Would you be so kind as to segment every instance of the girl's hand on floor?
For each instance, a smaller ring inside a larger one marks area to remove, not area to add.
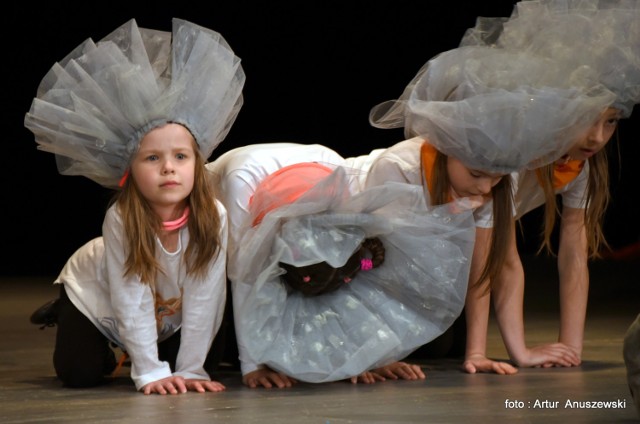
[[[223,391],[227,388],[224,385],[218,382],[209,380],[191,379],[186,379],[185,383],[187,390],[194,391],[201,393],[208,391],[213,392],[218,392]]]
[[[468,373],[488,372],[503,375],[517,374],[517,369],[512,365],[506,362],[496,361],[486,358],[484,355],[476,354],[467,357],[463,364],[463,370]]]
[[[514,361],[519,367],[542,367],[546,368],[553,367],[568,367],[579,366],[581,363],[581,358],[573,349],[562,343],[555,343],[537,346],[525,350],[525,355],[519,358],[515,358]]]
[[[177,376],[171,376],[163,379],[152,382],[145,385],[141,389],[145,395],[154,394],[154,393],[162,395],[171,394],[177,394],[186,393],[187,389],[184,378]]]
[[[256,388],[260,386],[267,388],[277,387],[278,388],[287,388],[297,383],[298,381],[282,373],[278,373],[267,367],[250,372],[243,376],[243,383],[250,388]]]
[[[395,362],[393,363],[373,370],[372,372],[377,374],[383,377],[395,380],[399,379],[412,380],[425,379],[426,376],[419,365],[410,364],[403,362]]]
[[[374,372],[366,371],[359,375],[354,377],[349,378],[352,384],[362,383],[360,384],[372,384],[378,381],[385,381],[384,377]]]

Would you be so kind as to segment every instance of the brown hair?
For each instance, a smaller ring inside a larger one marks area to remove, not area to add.
[[[512,209],[513,202],[510,176],[506,175],[492,188],[491,195],[493,202],[493,228],[490,249],[480,276],[474,284],[480,284],[489,278],[491,282],[497,277],[505,261],[511,231]],[[439,205],[447,203],[450,198],[450,182],[447,170],[447,156],[437,150],[432,175],[433,186],[430,190],[430,194],[433,200],[433,205]]]
[[[138,275],[143,283],[152,284],[156,278],[157,272],[162,270],[155,257],[156,247],[156,235],[162,227],[161,219],[154,213],[149,204],[140,192],[132,177],[126,179],[122,190],[116,194],[114,200],[122,217],[127,250],[124,276]],[[205,160],[201,154],[195,141],[192,139],[192,146],[195,153],[194,187],[186,200],[190,210],[188,223],[189,241],[184,257],[188,274],[204,279],[209,262],[216,257],[220,249],[219,235],[221,223],[213,189],[205,167]]]
[[[586,207],[584,211],[584,219],[587,238],[587,245],[589,258],[598,258],[601,246],[608,246],[602,228],[602,223],[610,198],[609,185],[608,159],[605,149],[601,150],[588,159],[589,169],[586,197]],[[545,249],[549,254],[554,254],[551,240],[556,220],[556,216],[559,212],[556,195],[553,184],[554,163],[539,169],[540,183],[545,196],[545,205],[544,220],[541,232],[542,241],[538,253]]]
[[[331,267],[328,263],[324,262],[301,267],[297,267],[284,263],[278,263],[286,272],[281,277],[290,287],[301,292],[306,296],[316,296],[332,292],[350,281],[361,269],[361,262],[366,256],[366,251],[370,252],[373,269],[379,266],[384,262],[385,254],[385,249],[380,239],[376,238],[371,238],[365,240],[360,247],[349,259],[344,266],[337,268]]]

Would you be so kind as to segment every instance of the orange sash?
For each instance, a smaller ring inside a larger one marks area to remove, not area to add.
[[[425,196],[427,196],[427,191],[428,191],[431,203],[435,197],[434,192],[435,188],[434,183],[434,170],[437,151],[432,145],[425,141],[421,147],[421,164],[424,183],[426,185]],[[476,196],[472,196],[467,198],[471,202],[470,207],[474,209],[480,206],[489,200],[492,196],[483,196],[480,195]],[[454,202],[454,190],[450,187],[449,189],[447,202]],[[454,211],[456,207],[452,206]]]
[[[584,161],[580,160],[571,160],[564,164],[554,164],[553,181],[553,186],[556,190],[561,188],[577,178],[584,166]],[[536,169],[536,175],[540,185],[542,176],[540,170],[540,169]]]
[[[423,142],[421,149],[421,163],[423,178],[426,183],[428,192],[433,200],[434,197],[433,172],[437,150],[433,146],[426,142]]]

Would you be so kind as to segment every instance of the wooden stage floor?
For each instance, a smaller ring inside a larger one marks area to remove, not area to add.
[[[592,263],[591,291],[582,366],[569,369],[522,369],[514,377],[485,374],[469,375],[460,371],[458,359],[422,360],[428,379],[419,382],[389,381],[372,385],[353,385],[343,382],[324,384],[299,384],[289,389],[249,389],[242,386],[239,372],[226,370],[217,378],[227,386],[226,392],[201,394],[191,393],[174,396],[145,396],[136,392],[128,376],[117,377],[112,384],[92,389],[66,389],[56,380],[51,360],[55,334],[54,327],[41,331],[27,320],[32,311],[58,294],[48,278],[20,277],[1,277],[0,283],[0,423],[179,423],[309,423],[328,424],[351,423],[463,423],[471,424],[514,422],[539,423],[638,423],[638,416],[628,389],[621,349],[625,331],[640,310],[640,263],[606,262]],[[528,275],[526,301],[527,340],[531,344],[555,341],[557,330],[557,290],[553,262],[543,258],[525,260]],[[495,358],[505,358],[506,354],[493,320],[489,340],[489,355]],[[569,407],[567,401],[603,401],[621,408]]]

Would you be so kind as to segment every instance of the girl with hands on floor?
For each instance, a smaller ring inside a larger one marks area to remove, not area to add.
[[[227,133],[240,108],[244,74],[237,57],[218,33],[175,18],[172,33],[139,28],[132,19],[95,44],[90,38],[45,75],[25,120],[41,149],[56,154],[59,172],[65,175],[83,175],[104,186],[118,190],[103,222],[102,236],[87,243],[71,257],[54,283],[60,284],[60,298],[55,301],[52,320],[57,326],[54,365],[58,378],[68,387],[90,387],[105,383],[116,368],[115,354],[110,345],[119,346],[131,362],[131,376],[137,390],[145,394],[171,394],[225,390],[221,383],[211,380],[219,356],[212,344],[222,320],[225,303],[227,220],[225,208],[215,197],[204,163]]]
[[[493,49],[487,46],[464,46],[441,54],[430,60],[407,87],[399,100],[384,103],[373,109],[371,119],[373,125],[382,128],[405,127],[405,135],[414,137],[401,142],[378,154],[368,171],[365,186],[370,187],[390,181],[405,182],[422,186],[428,203],[436,205],[458,198],[471,198],[477,206],[474,216],[476,224],[476,245],[486,246],[486,250],[475,249],[471,266],[470,292],[487,290],[480,282],[495,279],[503,267],[514,232],[512,226],[512,179],[509,174],[524,168],[535,168],[554,161],[566,151],[574,137],[586,130],[592,121],[612,100],[612,93],[596,84],[567,85],[563,69],[550,61],[525,52]],[[467,307],[467,320],[477,320],[470,312]]]
[[[397,361],[414,348],[437,336],[459,313],[466,285],[466,273],[463,258],[472,251],[469,215],[452,215],[447,209],[431,215],[415,212],[424,206],[422,191],[408,185],[388,186],[352,195],[362,176],[356,166],[366,167],[367,157],[342,159],[336,152],[321,146],[276,143],[245,146],[226,153],[208,166],[215,176],[219,194],[227,204],[238,248],[230,247],[229,274],[233,289],[234,318],[244,384],[250,387],[288,387],[299,381],[316,383],[343,380],[359,383],[372,383],[389,379],[422,379],[426,376],[419,366]],[[435,247],[427,248],[416,245],[415,235],[421,235]],[[424,260],[415,265],[415,254]]]
[[[509,355],[514,364],[521,367],[577,366],[581,364],[589,285],[588,260],[597,257],[606,243],[602,228],[602,222],[609,199],[609,184],[607,154],[604,148],[615,133],[619,119],[630,117],[633,106],[640,101],[640,6],[637,2],[614,1],[605,3],[594,1],[539,0],[533,1],[525,0],[517,4],[510,18],[480,18],[475,27],[467,31],[461,44],[489,46],[494,49],[526,52],[556,63],[566,69],[567,81],[586,86],[599,84],[614,95],[611,103],[602,107],[586,129],[572,138],[570,146],[559,148],[562,155],[555,162],[533,170],[522,170],[513,174],[515,206],[513,229],[517,220],[530,211],[544,205],[543,239],[541,249],[553,252],[551,237],[559,213],[560,218],[558,256],[560,311],[560,324],[557,342],[530,347],[526,346],[523,313],[524,289],[524,272],[513,233],[510,239],[507,258],[502,269],[490,285],[498,324]],[[517,372],[511,364],[486,358],[486,338],[490,299],[487,291],[479,290],[470,295],[467,305],[468,329],[466,361],[464,367],[467,372],[485,371],[510,374]],[[557,194],[562,197],[562,207],[558,213]],[[488,248],[480,237],[478,246]]]

